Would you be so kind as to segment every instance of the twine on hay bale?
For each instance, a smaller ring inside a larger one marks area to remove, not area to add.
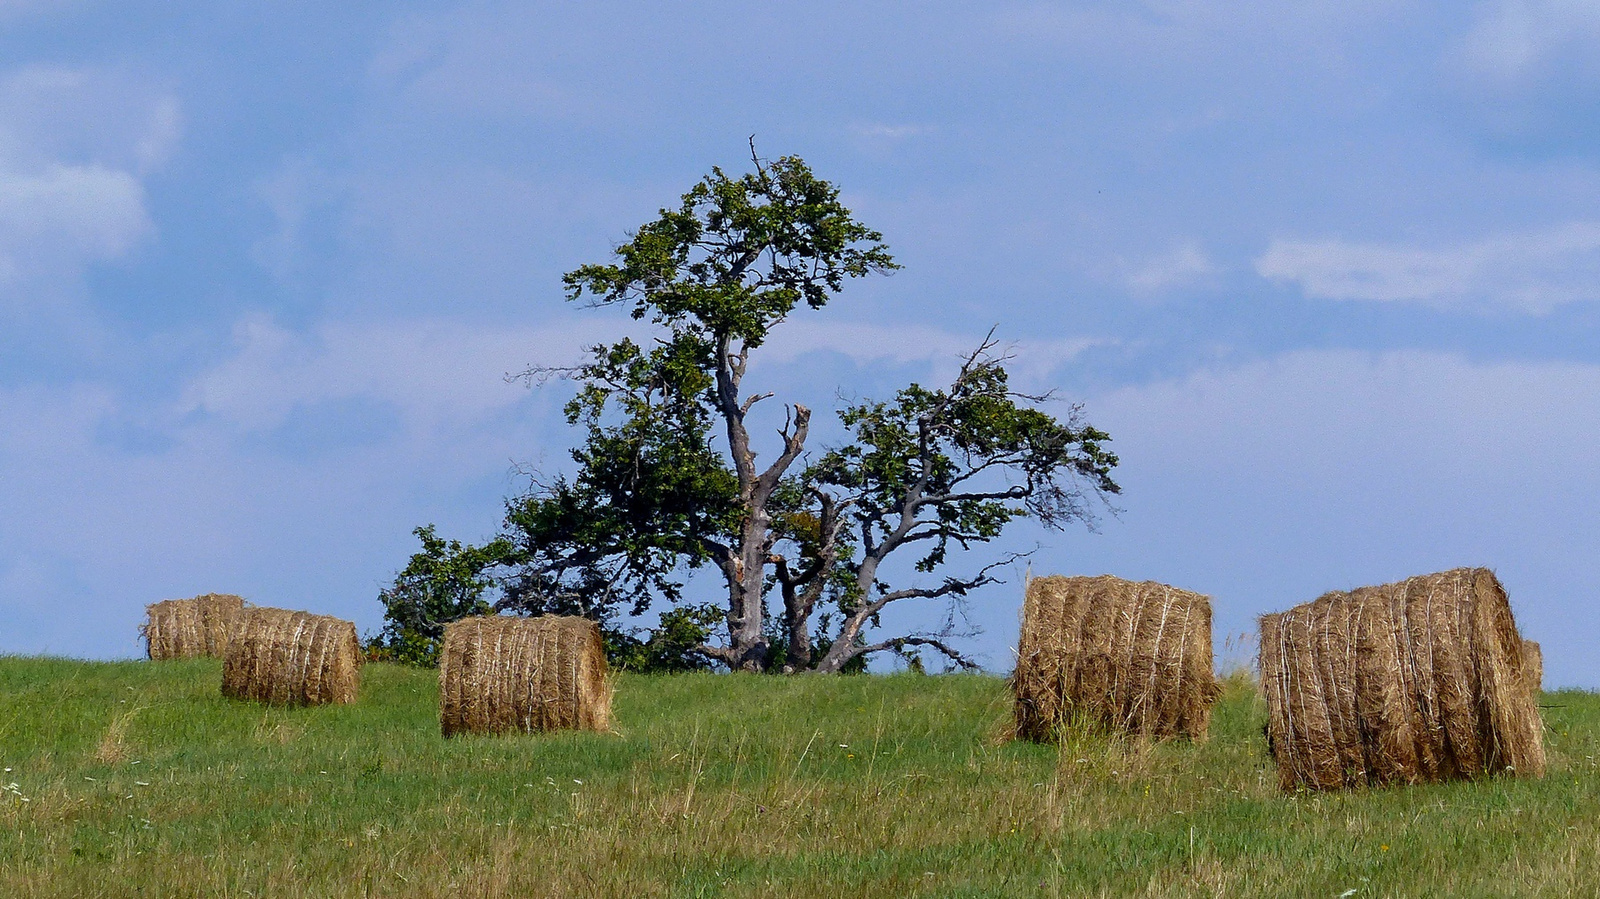
[[[1261,618],[1260,671],[1269,714],[1269,743],[1278,764],[1281,788],[1330,789],[1370,784],[1426,782],[1509,771],[1536,776],[1543,773],[1542,725],[1534,696],[1527,688],[1523,642],[1517,634],[1507,595],[1491,571],[1481,568],[1461,568],[1381,586],[1331,592],[1308,603]]]
[[[223,657],[231,627],[245,606],[244,600],[236,595],[212,593],[181,600],[166,600],[146,606],[147,620],[139,629],[146,642],[148,659],[155,660],[177,659],[197,657]]]
[[[227,646],[222,673],[222,694],[228,697],[280,705],[344,704],[356,701],[361,660],[359,643],[354,623],[334,617],[273,608],[249,608],[239,617]]]
[[[1096,577],[1045,577],[1030,580],[1026,590],[1017,665],[1012,680],[1016,737],[1043,742],[1054,741],[1062,724],[1081,717],[1102,726],[1158,739],[1181,735],[1204,740],[1218,688],[1213,671],[1210,600],[1203,595],[1152,582],[1133,582],[1107,575]]]
[[[1523,640],[1523,659],[1526,682],[1529,689],[1536,699],[1542,691],[1543,677],[1543,669],[1542,650],[1539,643],[1531,640]]]
[[[595,621],[576,616],[542,616],[530,618],[492,615],[466,618],[449,624],[445,629],[439,667],[441,728],[445,737],[464,732],[493,733],[516,731],[532,732],[566,728],[599,731],[608,730],[612,694],[600,631]]]

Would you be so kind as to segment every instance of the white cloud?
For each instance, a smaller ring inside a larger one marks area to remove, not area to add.
[[[653,333],[649,326],[615,316],[573,315],[544,325],[508,328],[443,321],[327,322],[308,333],[295,333],[266,318],[247,318],[234,327],[235,353],[195,377],[185,389],[173,416],[176,421],[197,413],[222,419],[244,432],[264,432],[280,426],[297,407],[341,399],[372,399],[395,405],[413,433],[433,433],[480,422],[527,399],[526,387],[502,378],[534,364],[566,365],[581,361],[584,347],[629,335],[643,341]],[[983,335],[958,333],[927,326],[826,321],[800,313],[774,330],[772,338],[753,359],[762,368],[800,364],[816,353],[838,353],[857,366],[927,364],[936,378],[947,376],[977,347]],[[1022,379],[1045,380],[1056,367],[1088,348],[1106,342],[1095,338],[1022,339],[1011,345],[1017,356],[1012,368]]]
[[[123,257],[156,231],[146,207],[144,177],[164,162],[178,142],[181,124],[177,100],[109,72],[32,65],[0,76],[0,310],[31,317],[36,323],[40,315],[75,317],[66,311],[85,267]]]
[[[1590,0],[1495,0],[1475,5],[1467,32],[1442,55],[1443,95],[1453,99],[1463,120],[1499,148],[1515,148],[1540,154],[1589,155],[1594,152],[1593,125],[1600,102],[1600,5]]]
[[[348,398],[374,399],[394,404],[414,432],[473,423],[525,399],[527,390],[502,378],[534,364],[568,364],[578,360],[582,347],[610,338],[628,328],[612,318],[568,319],[552,325],[517,328],[478,327],[442,321],[328,322],[305,334],[292,332],[265,318],[242,320],[235,328],[236,355],[197,376],[183,394],[179,412],[215,415],[247,431],[267,431],[281,424],[297,406]]]
[[[1512,233],[1454,246],[1431,248],[1390,244],[1349,242],[1337,239],[1311,240],[1276,239],[1256,262],[1257,273],[1270,280],[1299,284],[1307,296],[1343,300],[1410,302],[1448,310],[1481,311],[1497,310],[1541,314],[1563,304],[1600,299],[1600,222],[1575,222],[1543,230]]]
[[[1473,16],[1473,24],[1457,51],[1468,70],[1499,83],[1510,84],[1543,75],[1548,66],[1570,61],[1600,73],[1600,61],[1593,58],[1600,49],[1600,5],[1590,0],[1499,0],[1476,5]]]
[[[1152,294],[1194,284],[1217,272],[1216,266],[1202,247],[1190,240],[1178,244],[1166,252],[1146,260],[1127,274],[1126,283],[1135,293]]]
[[[179,101],[160,86],[131,73],[111,69],[32,65],[0,73],[0,158],[12,169],[31,170],[53,163],[73,165],[96,165],[145,175],[168,158],[182,136],[182,115]]]
[[[125,254],[134,242],[153,228],[144,207],[143,185],[131,174],[95,166],[52,165],[36,175],[0,171],[0,272],[16,277],[24,267],[39,256],[96,261],[115,258]]]
[[[918,378],[927,384],[943,384],[952,379],[963,361],[978,348],[985,334],[957,332],[911,322],[890,324],[844,321],[812,317],[802,312],[778,327],[751,366],[757,372],[769,366],[803,364],[812,353],[835,353],[848,359],[860,371],[885,366],[921,368],[927,374]],[[1048,389],[1055,371],[1087,349],[1112,343],[1110,339],[1082,336],[1059,337],[997,332],[998,349],[1013,356],[1007,367],[1017,385],[1029,389]],[[824,390],[830,394],[846,385],[822,378]],[[832,379],[849,378],[850,372],[831,372]]]

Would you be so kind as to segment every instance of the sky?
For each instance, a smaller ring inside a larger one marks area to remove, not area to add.
[[[352,618],[365,633],[382,626],[377,594],[415,549],[418,524],[467,541],[490,537],[527,470],[568,466],[561,385],[533,389],[504,377],[535,363],[562,364],[628,328],[617,316],[564,302],[560,274],[596,261],[715,166],[745,171],[752,135],[762,156],[801,155],[890,246],[904,270],[855,283],[824,310],[796,313],[751,368],[751,384],[818,409],[815,443],[837,439],[839,397],[885,397],[910,380],[934,384],[991,329],[1012,348],[1018,384],[1057,391],[1112,437],[1123,493],[1094,529],[1021,527],[965,565],[1037,545],[1032,572],[1151,578],[1212,595],[1223,663],[1245,662],[1256,617],[1338,590],[1469,564],[1494,568],[1508,589],[1521,630],[1544,645],[1548,685],[1600,688],[1600,515],[1600,110],[1600,3],[1593,0],[1172,2],[992,3],[233,3],[0,0],[0,653],[135,657],[146,603],[212,591]],[[1011,667],[1023,571],[968,603],[980,634],[962,644],[998,672]],[[913,608],[888,617],[891,628],[930,627],[944,610]]]

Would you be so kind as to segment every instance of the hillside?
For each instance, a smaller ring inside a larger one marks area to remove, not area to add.
[[[0,896],[863,896],[1497,896],[1590,894],[1600,877],[1600,695],[1575,692],[1545,694],[1550,776],[1331,795],[1280,795],[1261,734],[1263,706],[1245,678],[1232,679],[1217,711],[1210,742],[1150,747],[1086,736],[1058,749],[1000,741],[1010,711],[1005,682],[989,676],[794,678],[730,676],[620,677],[616,690],[616,734],[443,740],[438,734],[434,672],[370,665],[356,706],[282,710],[226,701],[218,693],[219,663],[94,663],[0,657]]]

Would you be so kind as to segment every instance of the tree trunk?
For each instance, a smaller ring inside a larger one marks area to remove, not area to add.
[[[765,672],[770,660],[770,647],[764,632],[764,616],[763,593],[770,521],[763,504],[760,508],[751,509],[741,534],[741,553],[735,569],[736,576],[729,579],[731,610],[737,610],[737,614],[730,616],[730,646],[733,658],[731,666],[735,671]]]
[[[804,594],[793,589],[792,585],[785,585],[785,597],[786,631],[788,642],[787,650],[786,673],[806,670],[812,667],[813,649],[809,627],[810,609],[804,599]]]
[[[785,448],[769,468],[758,474],[744,418],[752,405],[771,394],[749,396],[741,402],[739,392],[748,352],[747,344],[734,354],[729,334],[718,337],[716,383],[718,409],[725,423],[730,455],[738,479],[740,500],[746,512],[738,546],[722,569],[729,588],[729,665],[735,671],[765,672],[770,663],[770,644],[764,632],[764,595],[766,567],[772,543],[771,522],[767,504],[786,470],[802,452],[811,412],[804,405],[794,405],[791,418],[780,432]]]
[[[859,653],[855,651],[857,640],[869,616],[869,603],[846,617],[840,632],[821,661],[817,663],[816,670],[820,673],[837,673],[853,658]],[[881,554],[881,548],[879,554],[869,554],[857,569],[857,583],[868,585],[867,591],[870,596],[870,586],[874,581]]]

